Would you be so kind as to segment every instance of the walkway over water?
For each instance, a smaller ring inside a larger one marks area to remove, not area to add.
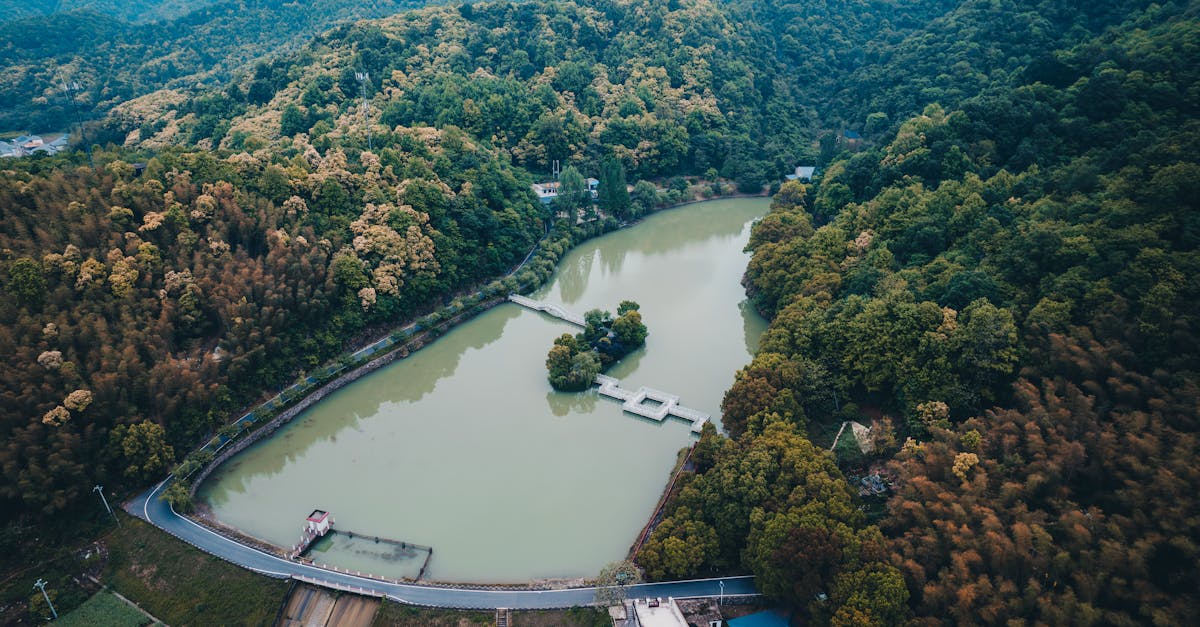
[[[704,423],[711,419],[708,414],[679,405],[679,396],[644,386],[635,391],[621,388],[617,379],[603,375],[596,375],[595,384],[599,386],[599,393],[623,401],[622,407],[625,411],[661,422],[669,415],[678,417],[692,423],[691,430],[695,433],[700,433]],[[587,327],[584,318],[555,304],[539,301],[516,294],[509,294],[509,301],[533,310],[543,312],[581,327]]]
[[[580,327],[586,327],[586,323],[583,316],[568,311],[557,305],[543,302],[532,299],[516,294],[510,294],[508,299],[512,302],[527,308],[546,313]]]
[[[643,386],[634,391],[621,388],[617,379],[604,375],[597,375],[595,381],[599,388],[598,393],[623,401],[622,410],[661,422],[669,415],[691,422],[691,432],[700,433],[704,423],[711,419],[708,414],[679,405],[679,396]]]

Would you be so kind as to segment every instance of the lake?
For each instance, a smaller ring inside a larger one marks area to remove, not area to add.
[[[623,558],[648,518],[668,480],[678,451],[695,440],[687,422],[669,418],[661,424],[622,412],[619,402],[588,393],[558,393],[547,382],[544,361],[554,338],[577,327],[506,302],[457,327],[428,346],[337,391],[273,435],[227,462],[203,485],[199,496],[218,520],[282,547],[297,542],[304,519],[315,507],[331,512],[339,529],[434,547],[426,580],[483,583],[520,583],[538,579],[594,576],[606,564]],[[650,333],[645,346],[607,371],[627,388],[652,387],[680,396],[680,404],[719,417],[719,404],[737,369],[749,362],[765,323],[748,304],[740,280],[750,256],[743,252],[753,221],[767,212],[767,198],[714,200],[659,212],[633,227],[585,242],[564,256],[550,282],[532,296],[580,313],[596,307],[615,312],[620,300],[636,300]],[[318,562],[386,576],[416,576],[425,554],[340,534],[319,543],[310,555]]]

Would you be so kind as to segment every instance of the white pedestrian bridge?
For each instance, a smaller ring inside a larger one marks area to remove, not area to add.
[[[710,419],[710,415],[679,405],[679,396],[651,388],[643,386],[634,391],[620,387],[620,382],[616,379],[602,374],[596,376],[595,383],[599,388],[599,394],[623,401],[622,409],[627,412],[661,422],[668,416],[674,416],[690,422],[692,432],[700,433],[704,423]],[[581,327],[587,327],[583,316],[570,312],[558,305],[537,300],[516,294],[512,294],[507,298],[512,302],[532,310],[539,311]]]

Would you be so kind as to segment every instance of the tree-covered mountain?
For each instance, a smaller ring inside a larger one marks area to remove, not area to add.
[[[701,441],[700,471],[681,490],[639,559],[656,576],[678,577],[740,567],[757,574],[764,592],[789,602],[808,620],[841,624],[1138,624],[1190,624],[1197,621],[1198,504],[1194,494],[1200,341],[1197,200],[1200,195],[1197,7],[1186,4],[1148,7],[1090,38],[1071,31],[1061,45],[1020,61],[949,110],[933,102],[884,137],[882,144],[834,161],[815,185],[784,184],[769,215],[755,228],[746,282],[754,300],[773,319],[754,361],[740,372],[723,405],[729,441],[709,432]],[[826,432],[843,419],[873,424],[871,457],[847,463],[857,468],[888,460],[896,488],[871,527],[825,453],[814,452],[798,434]],[[924,65],[871,69],[897,87],[953,80],[924,73],[962,55],[932,46]],[[948,20],[984,26],[969,3]],[[1020,3],[990,3],[1002,15],[1022,14]]]
[[[220,0],[0,0],[0,21],[70,12],[92,12],[117,18],[129,22],[163,21],[177,18],[209,5],[214,4]]]
[[[191,99],[181,92],[160,92],[114,112],[102,137],[128,140],[131,145],[193,143],[239,149],[245,146],[282,145],[301,132],[318,148],[343,136],[366,134],[359,106],[363,87],[371,101],[370,126],[383,131],[398,125],[454,125],[508,152],[520,166],[547,172],[552,161],[595,164],[612,149],[639,178],[713,171],[750,191],[758,189],[801,160],[816,158],[812,140],[822,128],[822,113],[838,72],[856,67],[870,46],[901,38],[946,9],[946,3],[871,2],[856,0],[834,3],[832,17],[819,24],[807,12],[795,18],[791,39],[802,38],[814,59],[802,66],[779,54],[774,10],[769,14],[757,3],[612,1],[595,3],[490,3],[430,8],[335,29],[301,52],[261,63],[225,91],[212,90]],[[370,77],[365,86],[355,80],[362,73]]]
[[[425,0],[379,0],[367,3],[348,0],[315,0],[304,2],[265,0],[201,2],[76,2],[48,14],[35,13],[0,23],[0,131],[29,131],[64,130],[78,120],[103,116],[115,105],[160,89],[192,89],[205,84],[223,84],[233,72],[258,59],[303,45],[313,37],[338,23],[389,15],[397,11],[428,4]],[[141,9],[156,11],[154,19],[139,19],[131,14],[146,15]],[[77,82],[79,90],[65,88]]]
[[[674,3],[640,0],[586,6],[572,3],[496,3],[432,8],[337,28],[297,52],[264,59],[223,87],[160,91],[119,104],[103,124],[89,129],[88,140],[112,139],[138,149],[98,149],[95,170],[83,167],[80,154],[5,163],[0,189],[0,283],[6,296],[0,310],[7,361],[0,372],[3,443],[0,490],[9,521],[39,519],[78,507],[88,481],[130,485],[153,476],[221,424],[229,412],[332,356],[365,328],[403,319],[457,290],[500,274],[527,253],[548,218],[531,198],[529,173],[558,158],[594,175],[602,158],[636,179],[713,171],[755,192],[811,148],[815,112],[773,55],[767,30],[713,2]],[[88,64],[126,63],[149,50],[122,39],[129,25],[102,19],[68,14],[49,17],[80,28],[78,40],[39,43],[74,58],[78,47],[97,46]],[[222,41],[195,30],[180,49],[170,37],[155,43],[196,65],[220,55]],[[234,9],[220,4],[184,19],[211,27]],[[656,203],[655,185],[642,180],[632,205],[643,209]],[[355,98],[364,87],[371,100],[369,128]],[[7,26],[10,36],[27,36],[16,22]],[[143,33],[164,33],[158,24],[141,26]]]

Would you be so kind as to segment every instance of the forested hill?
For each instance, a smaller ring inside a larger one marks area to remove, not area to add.
[[[45,16],[42,12],[14,13],[10,21],[0,23],[0,132],[63,130],[81,115],[87,119],[103,116],[116,104],[162,89],[224,84],[236,70],[258,59],[304,45],[315,36],[338,23],[388,15],[401,10],[430,4],[424,0],[311,0],[299,3],[285,0],[210,1],[182,0],[175,2],[62,2],[58,11]],[[66,92],[63,85],[78,83],[81,91]]]
[[[1195,624],[1200,618],[1195,582],[1200,574],[1200,501],[1196,497],[1200,387],[1200,251],[1200,92],[1200,21],[1195,2],[1146,7],[1096,36],[1042,52],[983,83],[979,95],[951,97],[952,108],[931,103],[877,145],[837,159],[814,184],[786,183],[753,234],[746,282],[755,303],[773,319],[753,362],[740,372],[722,407],[729,438],[706,432],[697,451],[699,473],[688,478],[638,560],[653,577],[687,577],[741,567],[757,574],[764,592],[791,605],[802,619],[823,624]],[[926,74],[925,67],[950,68],[962,56],[929,47],[930,60],[903,67],[863,68],[903,92],[905,84],[955,86],[954,77]],[[837,447],[836,460],[808,440],[828,446],[843,419],[871,426],[866,453],[853,444]],[[884,507],[855,494],[866,484],[844,480],[876,472],[894,484]],[[962,93],[977,80],[964,72]]]
[[[220,0],[0,0],[0,21],[62,13],[86,11],[117,18],[129,22],[143,22],[168,20],[180,17],[203,7],[214,4]]]
[[[552,160],[594,162],[612,146],[639,177],[714,171],[751,191],[761,187],[798,162],[816,157],[811,143],[822,127],[828,94],[836,91],[836,78],[860,66],[871,47],[905,39],[920,25],[943,14],[950,4],[852,0],[830,3],[822,16],[810,10],[787,13],[767,2],[672,2],[639,0],[590,3],[490,3],[432,8],[337,28],[303,51],[262,63],[231,87],[194,96],[178,91],[157,93],[115,111],[101,135],[139,145],[199,144],[237,150],[290,143],[298,135],[319,148],[348,134],[360,139],[368,127],[357,118],[360,87],[354,76],[366,72],[372,128],[385,131],[398,125],[454,125],[511,153],[516,163],[532,170],[548,170]],[[792,52],[807,51],[803,64],[779,52],[785,43]]]
[[[1147,0],[1023,0],[1019,1],[967,0],[924,25],[918,32],[893,43],[870,44],[865,58],[849,73],[838,73],[830,82],[835,93],[830,96],[827,115],[840,117],[852,126],[865,125],[866,130],[890,130],[931,102],[950,108],[982,92],[1007,89],[1017,83],[1037,81],[1064,87],[1080,77],[1056,60],[1062,50],[1082,43],[1156,4]]]

